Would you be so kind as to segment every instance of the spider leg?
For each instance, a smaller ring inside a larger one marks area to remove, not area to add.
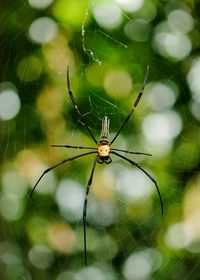
[[[83,214],[82,219],[83,217],[84,233],[84,254],[85,264],[87,267],[87,248],[86,244],[87,246],[86,239],[86,222],[87,210],[87,206],[88,196],[92,182],[95,168],[96,166],[96,164],[99,158],[99,156],[96,156],[94,161],[90,176],[86,189],[84,204],[83,210]]]
[[[55,144],[51,145],[51,147],[62,147],[66,148],[79,149],[88,149],[94,150],[98,149],[94,147],[80,146],[65,145],[53,145]]]
[[[70,84],[69,73],[69,65],[67,68],[67,87],[70,98],[74,106],[74,107],[78,114],[83,124],[86,128],[90,136],[91,136],[95,143],[97,143],[97,141],[93,135],[89,127],[85,121],[84,117],[80,111],[79,110],[77,103],[73,94],[71,90]]]
[[[146,74],[145,75],[142,85],[141,89],[135,101],[133,108],[131,109],[123,123],[111,142],[112,145],[113,143],[121,132],[129,120],[134,111],[138,104],[142,96],[147,80],[149,70],[149,66],[147,66]]]
[[[65,159],[59,163],[52,166],[45,170],[39,178],[33,188],[30,194],[29,198],[31,198],[35,189],[40,181],[44,175],[52,170],[57,167],[69,161],[71,161],[77,158],[91,154],[95,153],[97,152],[89,152],[82,154],[67,158],[68,159]]]
[[[154,183],[157,190],[158,195],[160,200],[161,210],[161,214],[163,214],[163,203],[160,191],[157,184],[156,180],[146,171],[138,164],[132,160],[129,159],[118,153],[114,152],[111,152],[114,154],[123,159],[127,161],[133,165],[136,166],[149,177],[150,180]]]
[[[152,156],[152,154],[140,152],[136,152],[130,151],[119,149],[112,148],[112,151],[118,151],[131,154],[143,155]]]

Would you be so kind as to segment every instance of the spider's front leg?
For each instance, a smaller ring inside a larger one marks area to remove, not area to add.
[[[86,122],[84,117],[82,113],[81,113],[79,109],[75,98],[73,94],[70,86],[69,71],[69,65],[67,68],[67,89],[71,100],[73,105],[79,116],[81,120],[81,121],[87,130],[89,134],[95,143],[99,142],[95,139],[95,138],[92,132],[91,131],[91,130]]]
[[[52,170],[65,163],[71,161],[80,157],[81,157],[92,154],[97,153],[95,152],[88,152],[83,154],[82,154],[67,158],[60,162],[46,169],[39,178],[35,184],[29,196],[29,198],[31,198],[33,194],[34,191],[41,180],[45,174],[46,174]]]
[[[145,75],[142,85],[141,89],[136,99],[133,107],[128,114],[126,118],[118,131],[111,142],[109,143],[113,144],[116,139],[119,135],[125,126],[128,122],[133,113],[139,102],[142,96],[145,86],[146,85],[149,71],[149,66],[147,66],[146,74]]]

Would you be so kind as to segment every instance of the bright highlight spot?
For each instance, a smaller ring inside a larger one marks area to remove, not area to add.
[[[153,45],[156,51],[163,56],[172,58],[176,60],[181,60],[188,56],[190,53],[192,48],[192,44],[190,38],[185,34],[179,31],[170,28],[170,25],[166,22],[161,22],[155,29],[155,33],[153,41]]]
[[[176,100],[176,96],[175,92],[171,86],[158,82],[153,82],[155,83],[149,83],[146,88],[146,98],[148,99],[148,103],[152,109],[156,110],[157,111],[162,111],[166,109],[170,109],[174,104]]]
[[[187,233],[188,231],[192,237],[191,243],[190,244],[187,249],[191,251],[198,252],[200,251],[200,225],[199,221],[200,213],[200,174],[196,174],[193,178],[193,179],[189,181],[187,185],[185,195],[184,193],[183,206],[184,223],[185,227]],[[195,245],[197,245],[196,247],[195,249]]]
[[[105,77],[104,84],[105,89],[108,93],[110,95],[116,97],[125,97],[131,92],[132,88],[132,80],[130,76],[126,71],[120,70],[113,70],[109,72],[108,73]]]
[[[72,249],[75,243],[75,236],[71,228],[67,225],[63,223],[59,222],[55,222],[51,224],[48,229],[48,239],[51,246],[55,250],[61,253],[69,253]]]
[[[199,255],[200,249],[200,228],[199,221],[200,209],[198,208],[194,213],[187,218],[185,222],[186,232],[188,232],[190,237],[190,244],[185,249],[193,253],[198,253]],[[195,202],[196,210],[198,206],[199,208],[199,204],[196,203],[199,199],[195,197]],[[199,193],[199,187],[198,190],[196,193],[197,196]],[[193,202],[192,200],[191,205]],[[195,193],[194,194],[195,196]]]
[[[114,280],[114,276],[108,271],[104,268],[105,269],[102,269],[98,267],[91,266],[91,267],[84,268],[78,271],[75,278],[77,280],[110,280]]]
[[[2,195],[0,201],[0,211],[2,216],[6,219],[11,221],[15,221],[19,219],[20,219],[23,214],[23,212],[24,208],[21,200],[14,196],[8,195]]]
[[[80,28],[82,25],[85,18],[85,17],[89,19],[90,18],[86,16],[86,10],[90,5],[89,1],[72,0],[74,1],[62,0],[55,0],[53,5],[52,8],[52,12],[55,17],[58,21],[68,25],[76,28]],[[68,36],[65,35],[66,39]],[[94,4],[92,3],[91,3],[92,6]]]
[[[158,269],[161,266],[162,262],[162,256],[160,252],[158,250],[154,249],[144,249],[143,251],[137,252],[130,255],[127,259],[123,267],[123,273],[127,280],[138,280],[151,279],[148,277],[152,274],[151,273]]]
[[[200,109],[199,111],[200,106],[200,102],[193,101],[191,105],[190,104],[190,109],[193,115],[196,119],[200,121]]]
[[[57,26],[54,20],[50,18],[46,17],[42,17],[37,19],[30,25],[29,30],[29,37],[35,42],[39,44],[42,44],[50,42],[57,34],[58,30]]]
[[[164,56],[169,56],[178,60],[182,60],[190,54],[192,47],[190,39],[185,35],[180,33],[162,32],[163,33],[158,33],[156,34],[154,39],[155,41],[155,45],[158,49],[159,53],[163,55]]]
[[[166,111],[168,112],[160,113],[153,113],[148,115],[143,121],[142,126],[142,130],[144,135],[149,143],[154,146],[159,145],[163,145],[177,137],[181,131],[182,127],[182,120],[179,114],[173,111]]]
[[[62,180],[59,185],[56,192],[56,200],[58,204],[61,213],[63,217],[70,221],[76,221],[80,220],[82,214],[83,208],[84,193],[83,189],[80,184],[72,180]]]
[[[6,196],[10,196],[16,198],[23,198],[26,194],[27,189],[27,185],[24,177],[21,176],[20,173],[14,170],[10,170],[8,171],[2,175],[1,179],[2,181],[2,191]]]
[[[193,28],[193,19],[191,15],[185,11],[181,10],[173,10],[168,16],[168,22],[172,30],[180,31],[181,32],[186,33],[190,32]]]
[[[132,203],[132,202],[143,203],[144,199],[150,197],[151,193],[155,191],[153,184],[151,182],[148,177],[139,170],[135,169],[121,168],[117,175],[116,182],[117,180],[117,191],[121,193],[121,195],[125,198],[127,202]]]
[[[131,0],[115,0],[117,4],[118,3],[120,5],[123,10],[130,12],[135,12],[140,9],[143,5],[144,1],[142,0],[133,0],[135,1]]]
[[[38,186],[37,187],[34,192],[37,192],[41,194],[51,194],[54,192],[56,185],[56,181],[55,176],[53,172],[49,172],[45,177],[44,175],[41,181],[40,181]],[[32,163],[32,170],[29,166],[30,170],[26,172],[26,173],[30,180],[31,184],[31,186],[34,186],[38,179],[38,175],[39,177],[49,166],[46,165],[41,162],[37,161],[38,165],[37,166],[34,162],[30,162]]]
[[[193,94],[193,98],[198,102],[199,101],[200,103],[200,78],[199,80],[200,74],[200,58],[198,58],[194,60],[187,76],[187,81],[191,90]]]
[[[94,16],[95,19],[100,26],[107,29],[114,29],[117,27],[118,27],[122,20],[122,16],[120,8],[115,4],[113,3],[108,3],[104,2],[96,5],[95,6],[93,10]]]
[[[188,56],[192,48],[192,46],[191,42],[189,38],[183,34],[179,33],[169,33],[164,35],[164,45],[167,52],[170,56],[180,60]]]
[[[185,247],[191,243],[192,237],[184,224],[180,222],[173,225],[167,230],[165,237],[165,242],[167,246],[171,248],[180,249]]]
[[[53,0],[28,0],[29,5],[33,7],[33,8],[40,9],[44,9],[51,5],[53,2]]]
[[[88,216],[89,220],[93,222],[95,224],[99,224],[105,226],[107,226],[113,223],[113,222],[116,217],[116,210],[114,207],[112,203],[105,201],[100,200],[96,200],[93,198],[90,202],[88,206]]]
[[[20,109],[21,103],[20,105],[20,100],[17,94],[14,90],[15,89],[7,89],[9,88],[2,90],[0,93],[0,119],[3,120],[9,120],[15,117],[18,113]],[[3,83],[2,86],[3,88]]]

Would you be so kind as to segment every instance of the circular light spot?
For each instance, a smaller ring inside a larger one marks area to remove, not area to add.
[[[48,229],[48,238],[49,242],[53,248],[54,249],[59,252],[64,253],[69,253],[75,243],[75,236],[72,230],[69,226],[62,223],[56,222],[55,222],[51,224]]]
[[[115,209],[113,204],[106,201],[98,200],[93,199],[88,206],[88,218],[91,222],[92,220],[94,224],[99,224],[105,226],[107,226],[113,223],[113,222],[116,217],[116,209]]]
[[[124,97],[128,95],[132,89],[132,80],[130,76],[126,71],[120,70],[112,70],[105,76],[104,85],[105,88],[109,95],[116,97]]]
[[[20,173],[14,170],[9,170],[11,171],[8,171],[2,175],[2,189],[3,193],[7,196],[10,196],[16,198],[23,198],[27,193],[27,185],[26,181],[24,177],[22,177]]]
[[[186,35],[179,33],[169,33],[165,35],[164,40],[164,45],[167,52],[170,56],[179,60],[183,59],[184,58],[189,55],[190,51],[191,53],[192,45],[190,40]]]
[[[70,221],[77,221],[81,218],[83,205],[84,193],[82,188],[81,185],[76,182],[72,180],[62,180],[59,185],[56,192],[56,200],[58,204],[61,214]]]
[[[42,174],[49,166],[48,166],[44,164],[38,160],[35,161],[27,158],[26,160],[29,161],[30,164],[32,164],[32,168],[30,171],[30,166],[26,165],[23,171],[24,173],[25,171],[25,176],[27,176],[29,181],[30,181],[30,186],[34,186],[38,179],[38,174]],[[44,176],[40,182],[40,187],[37,188],[33,191],[42,194],[52,194],[54,191],[56,187],[56,180],[55,176],[53,172],[49,172],[46,176]],[[27,149],[24,154],[24,156],[27,156],[29,153],[31,156],[31,151],[30,153]],[[29,168],[29,170],[26,169]]]
[[[176,96],[175,92],[171,86],[158,82],[154,82],[156,83],[149,83],[146,88],[146,92],[147,92],[146,96],[148,100],[148,104],[150,105],[152,109],[159,111],[163,111],[164,109],[168,109],[172,107],[174,104],[176,100]]]
[[[26,57],[21,60],[17,68],[17,73],[19,78],[23,81],[27,82],[31,82],[39,78],[39,77],[41,73],[42,67],[41,63],[39,59],[35,57]]]
[[[186,230],[186,227],[183,222],[182,224],[181,222],[175,224],[170,227],[169,228],[166,233],[165,238],[166,245],[171,248],[180,249],[185,247],[190,244],[190,243],[192,239],[192,235],[191,237],[189,231]]]
[[[28,256],[30,261],[33,265],[34,266],[39,269],[46,269],[51,266],[52,263],[54,259],[54,256],[52,251],[49,247],[45,245],[39,244],[40,245],[35,245],[29,252]]]
[[[64,0],[55,0],[53,5],[52,8],[52,12],[58,21],[68,25],[71,26],[75,27],[75,29],[83,27],[83,22],[86,16],[87,20],[88,19],[87,15],[86,15],[88,7],[88,1],[72,0],[74,1]],[[74,59],[73,62],[74,64]]]
[[[74,280],[76,276],[74,275],[77,273],[65,271],[60,273],[59,274],[56,279],[57,280],[67,280],[65,279],[70,280]]]
[[[40,9],[44,9],[51,5],[53,2],[53,0],[28,0],[29,5],[33,7],[33,8]]]
[[[131,203],[135,201],[139,203],[143,203],[144,200],[141,198],[146,198],[150,196],[153,191],[156,190],[152,187],[151,183],[147,177],[139,170],[127,169],[121,168],[119,173],[118,174],[116,179],[117,181],[117,188],[118,192],[120,192],[126,200],[127,202]],[[133,181],[134,183],[134,188],[133,185]]]
[[[185,11],[181,10],[175,10],[171,12],[170,13],[168,16],[168,22],[172,30],[180,31],[184,33],[186,33],[190,32],[193,28],[193,19],[191,15]]]
[[[29,35],[31,39],[32,40],[37,43],[40,44],[46,43],[50,41],[56,36],[58,31],[57,26],[54,20],[48,17],[42,17],[37,19],[30,25],[29,30]]]
[[[131,0],[115,0],[122,8],[123,10],[131,12],[135,12],[140,9],[143,5],[144,1],[142,0],[133,0],[135,1]]]
[[[119,7],[113,3],[109,3],[103,2],[105,3],[100,3],[96,5],[95,6],[93,10],[95,20],[96,20],[98,24],[104,28],[111,29],[118,27],[122,20],[122,18],[121,11]]]
[[[145,249],[145,250],[131,254],[127,259],[123,267],[123,273],[127,280],[133,280],[131,279],[138,280],[143,280],[148,278],[149,280],[149,277],[153,271],[157,270],[161,266],[162,260],[162,256],[160,252],[158,250],[154,249]]]
[[[200,103],[200,78],[199,80],[200,74],[200,58],[196,58],[193,62],[191,67],[187,76],[187,81],[191,90],[193,94],[193,98],[196,99],[194,100]]]
[[[161,22],[155,29],[155,33],[153,41],[153,45],[156,51],[160,54],[165,57],[169,57],[176,60],[181,60],[188,56],[190,54],[192,47],[191,41],[188,36],[184,34],[179,31],[172,30],[167,22]]]
[[[16,92],[12,89],[4,89],[0,94],[0,119],[3,120],[9,120],[15,117],[18,113],[20,109],[21,103],[20,105],[20,100]]]
[[[104,270],[93,266],[91,267],[84,268],[78,271],[76,275],[76,280],[109,280],[114,280],[114,276],[108,271],[105,268]]]
[[[124,31],[127,37],[132,40],[134,41],[143,42],[148,40],[150,35],[151,29],[151,24],[149,24],[146,20],[140,19],[134,19],[136,20],[129,21],[125,26]]]
[[[200,109],[200,103],[198,102],[194,102],[196,101],[192,102],[191,106],[190,104],[190,109],[194,117],[199,121],[200,121],[200,112],[199,107]]]
[[[193,240],[192,243],[187,246],[186,250],[194,254],[195,253],[199,254],[200,250],[200,240],[199,239],[197,240]]]
[[[173,111],[167,111],[169,112],[161,113],[154,113],[147,116],[143,121],[142,125],[142,129],[143,133],[146,138],[147,141],[152,145],[157,145],[164,144],[171,140],[172,140],[178,136],[181,130],[182,126],[182,120],[179,114]]]
[[[22,201],[15,196],[12,196],[8,194],[6,195],[2,195],[0,201],[0,211],[3,217],[8,220],[12,221],[16,221],[16,220],[20,219],[23,214],[24,207],[23,206]]]

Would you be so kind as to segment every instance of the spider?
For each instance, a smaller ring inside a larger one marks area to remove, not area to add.
[[[111,154],[121,158],[128,162],[142,171],[154,184],[157,190],[160,202],[161,210],[161,214],[163,214],[163,203],[160,191],[157,184],[156,180],[145,170],[137,163],[121,154],[122,153],[132,154],[143,155],[151,156],[151,154],[140,152],[136,152],[125,150],[113,148],[112,147],[113,144],[122,131],[132,115],[140,100],[142,96],[147,80],[149,69],[149,65],[147,68],[140,92],[139,92],[137,97],[132,108],[114,137],[110,142],[109,137],[109,127],[110,121],[108,117],[104,116],[102,119],[102,128],[100,137],[99,141],[97,141],[87,123],[86,123],[84,115],[80,111],[75,98],[73,94],[70,86],[69,71],[69,65],[67,68],[67,89],[71,100],[73,105],[79,116],[82,123],[85,127],[88,133],[97,146],[95,147],[78,146],[66,145],[50,145],[53,147],[61,147],[73,149],[78,149],[93,150],[91,151],[67,158],[56,164],[50,167],[44,171],[35,184],[30,194],[30,198],[31,198],[35,189],[40,181],[44,175],[52,170],[65,163],[87,155],[96,154],[86,189],[85,193],[85,197],[83,207],[83,214],[82,214],[84,233],[84,259],[86,267],[87,265],[87,257],[86,234],[86,223],[87,209],[88,197],[90,189],[93,179],[95,168],[97,163],[102,164],[110,164],[112,161]]]

